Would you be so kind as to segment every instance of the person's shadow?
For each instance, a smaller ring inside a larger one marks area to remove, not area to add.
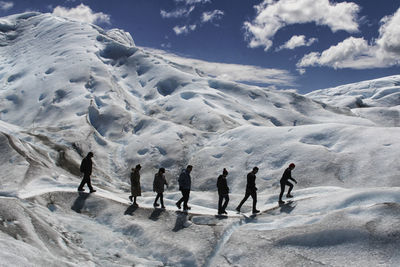
[[[77,194],[79,194],[78,198],[75,201],[71,208],[73,210],[78,213],[81,213],[81,211],[85,204],[86,199],[91,195],[88,193],[80,192]]]
[[[280,206],[280,211],[281,213],[285,213],[290,214],[296,206],[297,205],[296,203],[292,201],[289,201],[287,202],[278,206]]]
[[[224,220],[228,219],[228,215],[215,215],[215,218],[219,220]]]
[[[132,216],[134,212],[138,209],[138,206],[133,204],[131,205],[130,205],[124,213],[124,215],[130,215]]]
[[[188,214],[184,212],[178,211],[176,211],[177,216],[175,226],[172,231],[175,232],[177,232],[185,228],[186,228],[186,224],[188,220]]]
[[[156,208],[151,214],[149,218],[150,219],[154,221],[157,221],[162,213],[166,210],[164,209],[158,209]]]

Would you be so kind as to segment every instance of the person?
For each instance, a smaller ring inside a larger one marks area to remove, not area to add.
[[[80,172],[84,174],[83,178],[78,188],[78,191],[84,191],[83,185],[84,186],[86,183],[89,188],[90,192],[91,193],[96,192],[96,190],[94,190],[91,184],[91,179],[90,175],[92,174],[92,165],[93,167],[92,157],[94,156],[93,152],[89,152],[86,157],[82,160],[80,167]]]
[[[217,182],[218,193],[219,197],[218,206],[218,215],[227,214],[226,209],[227,206],[229,202],[229,188],[227,184],[227,180],[226,178],[228,174],[228,172],[224,167],[222,175],[219,176]],[[223,202],[224,200],[224,204]]]
[[[242,200],[236,209],[239,213],[242,206],[249,197],[251,196],[253,200],[253,207],[252,212],[255,213],[259,213],[260,211],[256,209],[257,197],[257,188],[255,182],[256,178],[256,174],[258,171],[259,170],[258,167],[254,167],[252,171],[247,175],[247,181],[245,197]]]
[[[180,190],[182,194],[182,198],[177,202],[176,201],[176,206],[180,209],[181,209],[181,205],[183,201],[183,209],[187,211],[191,209],[192,208],[188,206],[188,202],[190,193],[191,185],[191,178],[190,174],[193,168],[193,166],[192,165],[188,165],[181,173],[178,180],[179,184],[179,190]]]
[[[158,172],[155,175],[153,183],[153,191],[157,193],[153,206],[156,207],[160,206],[159,205],[157,202],[159,198],[160,199],[161,207],[162,209],[166,209],[165,208],[163,200],[164,185],[166,185],[168,189],[168,184],[165,177],[165,168],[160,168]]]
[[[140,176],[140,174],[141,165],[139,164],[138,164],[135,166],[136,167],[131,169],[131,174],[130,178],[131,182],[131,196],[129,196],[129,198],[131,202],[133,201],[133,205],[134,205],[138,207],[137,200],[137,196],[141,196]]]
[[[283,204],[285,203],[282,199],[285,189],[285,186],[288,185],[289,187],[288,193],[287,193],[286,197],[288,198],[292,198],[291,192],[293,188],[293,184],[288,181],[291,180],[295,182],[297,185],[297,181],[291,176],[291,171],[295,168],[295,164],[294,163],[290,163],[289,167],[285,170],[280,180],[280,184],[281,190],[279,197],[279,204]]]

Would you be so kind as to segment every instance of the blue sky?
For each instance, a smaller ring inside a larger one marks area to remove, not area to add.
[[[274,87],[280,89],[297,89],[301,94],[319,89],[392,75],[399,74],[400,54],[400,9],[400,0],[355,0],[351,1],[317,0],[118,0],[90,0],[86,1],[66,0],[59,1],[41,0],[2,0],[0,4],[0,16],[29,11],[47,12],[93,23],[107,29],[120,28],[130,33],[135,41],[136,45],[150,49],[156,49],[167,57],[186,64],[191,64],[202,70],[215,76],[221,78]]]

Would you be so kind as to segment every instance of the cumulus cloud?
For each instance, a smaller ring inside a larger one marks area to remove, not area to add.
[[[14,6],[14,3],[12,2],[0,1],[0,9],[6,11],[10,9]]]
[[[306,36],[302,35],[294,35],[283,45],[278,48],[277,50],[288,49],[292,50],[298,47],[305,46],[310,46],[314,43],[318,41],[318,39],[316,38],[311,38],[308,40],[306,40]]]
[[[400,7],[393,15],[384,17],[381,21],[382,24],[379,30],[380,37],[377,41],[377,45],[386,52],[395,54],[398,56],[400,53],[400,26],[399,28],[400,22]]]
[[[393,15],[384,17],[381,21],[381,26],[379,30],[379,37],[370,43],[363,38],[350,37],[322,52],[313,52],[306,55],[297,63],[297,67],[301,68],[313,66],[324,66],[336,68],[345,68],[364,69],[380,67],[387,67],[400,64],[400,30],[398,26],[400,23],[400,7]]]
[[[203,23],[210,22],[215,21],[213,20],[218,20],[222,18],[224,14],[224,12],[220,10],[213,10],[215,11],[204,12],[202,15],[201,20]]]
[[[160,13],[162,18],[173,18],[188,17],[190,14],[195,8],[194,6],[190,6],[189,8],[183,7],[170,12],[164,11],[166,10],[161,10]]]
[[[174,31],[176,35],[187,34],[192,31],[194,31],[197,27],[198,26],[194,24],[192,25],[176,26],[173,28],[173,32]]]
[[[68,8],[60,6],[58,6],[53,10],[53,14],[57,16],[64,17],[79,21],[96,24],[99,23],[103,23],[110,24],[110,15],[100,12],[96,13],[92,11],[90,7],[83,4],[81,4],[74,8]]]
[[[278,30],[288,25],[310,23],[314,23],[317,25],[323,25],[327,26],[334,32],[341,30],[349,32],[358,32],[357,14],[361,8],[356,4],[350,2],[334,3],[330,3],[329,0],[282,0],[278,1],[270,0],[265,0],[260,4],[255,6],[257,15],[253,21],[244,23],[244,28],[246,31],[246,38],[251,48],[264,47],[265,51],[269,50],[273,44],[272,39]]]
[[[368,42],[362,38],[357,38],[351,37],[336,45],[326,50],[321,53],[317,52],[313,52],[306,55],[301,59],[297,65],[299,67],[314,66],[318,65],[331,66],[335,68],[356,68],[360,64],[355,64],[356,60],[360,62],[362,58],[366,58],[370,52]]]
[[[284,87],[292,87],[295,83],[296,77],[286,70],[278,69],[263,68],[255,66],[223,63],[211,62],[179,56],[165,51],[148,48],[143,49],[162,56],[167,60],[183,65],[190,66],[211,77],[231,81],[275,86]]]

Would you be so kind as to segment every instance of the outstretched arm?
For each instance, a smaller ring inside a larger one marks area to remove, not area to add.
[[[288,178],[293,181],[297,184],[297,181],[292,177]]]

